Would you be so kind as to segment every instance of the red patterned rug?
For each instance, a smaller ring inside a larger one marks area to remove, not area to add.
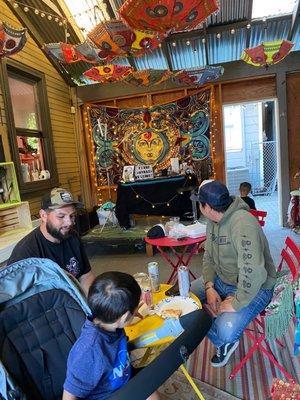
[[[191,375],[199,380],[244,400],[266,400],[270,398],[270,389],[274,376],[285,380],[280,372],[259,350],[255,352],[251,360],[247,362],[240,372],[236,376],[234,380],[228,379],[232,369],[246,353],[251,345],[249,339],[245,337],[240,342],[239,347],[232,356],[229,363],[224,368],[212,368],[209,361],[214,353],[214,348],[207,339],[203,341],[190,358],[188,365],[188,369]],[[292,325],[287,334],[281,340],[285,346],[283,349],[278,346],[271,345],[272,351],[277,359],[295,379],[299,384],[300,376],[300,357],[293,356],[294,328]]]

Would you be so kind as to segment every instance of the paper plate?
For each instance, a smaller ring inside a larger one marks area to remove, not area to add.
[[[199,309],[199,305],[191,298],[186,298],[179,296],[175,296],[168,298],[164,299],[161,301],[156,305],[154,310],[156,314],[164,318],[168,318],[168,317],[164,315],[164,311],[167,310],[178,310],[182,311],[180,316],[187,314],[198,309]]]

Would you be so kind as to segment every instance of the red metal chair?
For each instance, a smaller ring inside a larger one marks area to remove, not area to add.
[[[258,220],[259,224],[263,227],[265,224],[265,219],[267,215],[267,211],[264,211],[251,209],[248,211]]]
[[[289,380],[293,380],[294,379],[276,359],[265,336],[265,325],[264,320],[265,314],[264,311],[252,321],[254,325],[254,331],[248,328],[243,332],[250,340],[254,342],[243,359],[235,367],[230,374],[229,379],[233,379],[245,364],[252,356],[257,349],[261,350],[265,356],[269,358],[270,362],[281,371],[284,376]],[[298,278],[300,271],[300,249],[290,237],[287,237],[285,241],[285,245],[281,253],[281,260],[279,264],[278,271],[281,271],[283,266],[287,266],[294,282]],[[286,347],[278,340],[275,342],[282,347]]]

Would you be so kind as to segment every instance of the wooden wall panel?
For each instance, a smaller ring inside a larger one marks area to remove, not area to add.
[[[187,94],[185,89],[180,89],[182,90],[177,90],[159,93],[155,93],[151,95],[151,105],[157,105],[167,103],[174,101],[183,97]]]
[[[299,189],[300,183],[298,179],[294,179],[294,175],[300,168],[300,136],[299,132],[300,128],[300,72],[287,75],[287,112],[288,130],[289,152],[289,156],[290,186],[292,190]]]
[[[27,42],[23,50],[11,58],[25,65],[45,73],[52,129],[59,181],[60,185],[72,191],[75,197],[81,194],[80,170],[79,164],[78,149],[75,132],[74,117],[70,112],[70,90],[68,86],[28,33],[27,34]],[[7,22],[14,27],[21,27],[20,23],[5,4],[1,1],[0,16],[0,20]],[[40,199],[41,195],[33,194],[21,197],[29,202],[32,215],[38,215],[38,211],[40,207]],[[4,108],[0,89],[0,105],[2,116],[4,113]],[[5,126],[3,137],[7,148],[8,146],[6,127]],[[10,161],[11,155],[6,154],[6,159]],[[6,121],[4,116],[3,121]]]
[[[130,108],[141,107],[145,107],[149,106],[148,102],[147,97],[145,94],[144,96],[140,96],[132,97],[128,98],[116,99],[116,107],[121,108]]]
[[[276,97],[276,80],[274,75],[269,77],[265,77],[234,82],[230,82],[222,84],[222,100],[223,104],[228,103],[234,103],[267,99]]]

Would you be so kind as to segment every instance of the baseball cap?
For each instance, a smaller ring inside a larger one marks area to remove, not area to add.
[[[224,184],[219,181],[214,180],[203,185],[199,187],[197,198],[198,202],[206,203],[211,206],[226,206],[231,204],[232,200],[230,196],[229,192],[227,188]]]
[[[76,201],[74,201],[72,194],[68,191],[62,188],[53,188],[52,190],[44,195],[41,202],[41,209],[52,209],[52,210],[61,208],[65,206],[71,205],[78,206],[80,205],[80,203]]]
[[[197,193],[192,193],[190,197],[191,200],[194,201],[199,201],[198,194],[201,187],[206,184],[210,182],[212,182],[215,180],[213,179],[205,179],[207,180],[203,180],[199,186],[198,189]]]

